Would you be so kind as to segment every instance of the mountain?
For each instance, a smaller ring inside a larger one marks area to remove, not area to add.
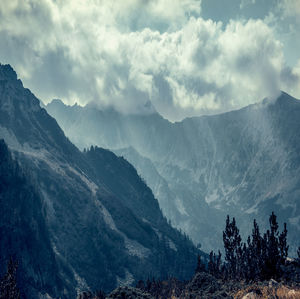
[[[107,150],[92,146],[88,151],[81,152],[66,137],[54,118],[50,116],[30,90],[24,88],[13,69],[8,65],[0,65],[0,139],[4,139],[0,143],[0,208],[4,216],[0,216],[0,269],[4,269],[9,255],[19,261],[19,282],[25,297],[32,298],[53,297],[72,298],[80,291],[102,289],[109,291],[119,285],[132,283],[153,276],[162,277],[175,275],[186,279],[193,272],[198,251],[187,237],[171,227],[161,211],[157,201],[154,197],[151,190],[139,176],[131,164]]]
[[[164,213],[174,225],[184,230],[197,242],[201,242],[204,251],[222,247],[216,240],[222,240],[222,231],[226,214],[235,216],[244,235],[249,234],[249,221],[255,217],[264,229],[268,226],[267,217],[273,210],[283,221],[287,222],[292,254],[298,245],[300,225],[300,207],[299,203],[300,187],[300,102],[282,91],[280,96],[275,100],[265,99],[261,102],[238,110],[216,115],[187,118],[180,122],[172,123],[156,113],[141,115],[123,115],[111,109],[101,110],[92,105],[82,106],[66,106],[59,99],[47,105],[47,111],[56,118],[71,140],[81,148],[94,144],[110,149],[129,160],[149,185],[158,199]]]
[[[0,139],[0,204],[2,213],[0,218],[1,238],[0,246],[1,258],[1,271],[4,269],[3,261],[7,261],[12,255],[13,259],[17,257],[23,261],[19,264],[18,271],[19,277],[21,277],[20,286],[24,293],[31,294],[36,292],[34,287],[39,287],[42,293],[56,293],[63,292],[62,278],[58,270],[59,269],[51,243],[49,239],[49,233],[45,221],[45,212],[39,192],[34,186],[28,173],[24,172],[16,161],[12,158],[11,154],[4,141]],[[52,285],[42,284],[38,286],[37,282],[46,282],[52,280]],[[70,285],[66,284],[64,287],[69,290]]]

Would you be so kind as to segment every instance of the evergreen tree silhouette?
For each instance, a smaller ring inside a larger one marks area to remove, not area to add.
[[[252,239],[250,243],[248,240],[248,247],[250,258],[248,262],[249,273],[248,277],[252,280],[254,280],[260,277],[262,264],[263,263],[262,254],[262,238],[260,234],[259,227],[255,219],[254,218],[253,224],[252,235]],[[250,241],[250,236],[249,239]]]
[[[287,244],[287,226],[285,222],[284,225],[284,229],[280,235],[279,236],[279,251],[282,265],[284,262],[285,264],[285,261],[288,256],[288,252],[289,246]]]
[[[195,272],[196,273],[202,272],[206,272],[206,267],[204,261],[203,263],[200,255],[201,254],[198,254],[197,259],[197,266]]]
[[[239,230],[236,225],[235,219],[234,216],[231,222],[230,221],[229,215],[227,215],[225,231],[223,231],[223,240],[225,252],[225,261],[227,262],[228,272],[228,273],[231,278],[235,278],[237,273],[237,258],[240,257],[241,245],[241,238],[239,232]]]
[[[267,279],[273,278],[277,278],[278,263],[280,259],[279,251],[279,247],[278,236],[279,235],[278,228],[277,218],[273,211],[269,219],[270,228],[265,235],[266,254],[264,259],[263,274],[264,278]]]
[[[14,261],[12,260],[14,259],[10,258],[7,265],[7,271],[3,277],[0,281],[0,299],[19,299],[20,297],[20,293],[18,288],[17,287],[16,279],[16,275],[18,264],[18,263]]]

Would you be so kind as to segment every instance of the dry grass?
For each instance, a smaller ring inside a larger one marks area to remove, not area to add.
[[[300,299],[300,290],[298,289],[291,289],[283,286],[279,288],[278,288],[276,293],[277,293],[278,298],[287,299]]]
[[[294,288],[281,285],[277,287],[260,286],[254,285],[246,288],[237,292],[234,296],[235,299],[300,299],[300,289],[298,288]]]

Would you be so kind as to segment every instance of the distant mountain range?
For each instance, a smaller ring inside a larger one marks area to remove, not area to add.
[[[217,115],[188,118],[180,122],[171,123],[154,111],[143,115],[124,115],[112,109],[101,110],[91,104],[84,107],[76,105],[68,106],[59,100],[53,100],[46,108],[49,113],[56,118],[68,137],[81,149],[94,144],[113,150],[117,155],[123,156],[133,164],[157,197],[164,213],[173,224],[188,233],[196,243],[200,242],[204,250],[221,248],[222,232],[226,213],[236,217],[243,234],[249,234],[249,220],[256,218],[264,230],[267,226],[268,215],[273,211],[279,216],[279,220],[287,222],[292,255],[299,244],[300,222],[300,101],[281,91],[280,96],[275,100],[266,99],[259,103],[234,111]]]
[[[139,279],[146,279],[153,276],[157,277],[172,276],[187,278],[193,273],[196,262],[196,256],[199,252],[188,238],[169,225],[150,189],[138,175],[134,167],[124,159],[107,150],[94,146],[82,153],[65,136],[55,120],[40,106],[40,102],[29,90],[24,88],[13,69],[8,65],[0,65],[0,219],[0,276],[10,256],[19,261],[19,279],[23,294],[30,298],[47,298],[51,297],[72,298],[76,296],[76,292],[100,289],[111,290],[118,285],[134,283]]]

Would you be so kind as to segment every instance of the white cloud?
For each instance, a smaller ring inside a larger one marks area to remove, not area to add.
[[[300,1],[298,0],[283,0],[279,2],[279,9],[283,12],[283,16],[286,17],[296,17],[299,23],[300,21],[299,19],[300,15]]]
[[[5,0],[0,3],[0,61],[11,63],[16,69],[29,88],[44,100],[48,101],[59,97],[70,103],[77,101],[84,103],[94,101],[104,106],[111,105],[125,112],[139,112],[147,101],[151,100],[159,112],[171,119],[179,119],[186,116],[224,111],[243,106],[277,92],[279,88],[300,97],[299,84],[300,74],[298,68],[291,69],[286,66],[281,43],[276,39],[272,28],[261,20],[232,21],[224,27],[219,23],[202,19],[200,6],[201,2],[193,0],[130,0],[126,1],[82,0],[70,1],[33,0],[27,1]]]
[[[241,0],[240,7],[240,9],[243,9],[248,6],[252,4],[252,5],[255,4],[256,0]]]

